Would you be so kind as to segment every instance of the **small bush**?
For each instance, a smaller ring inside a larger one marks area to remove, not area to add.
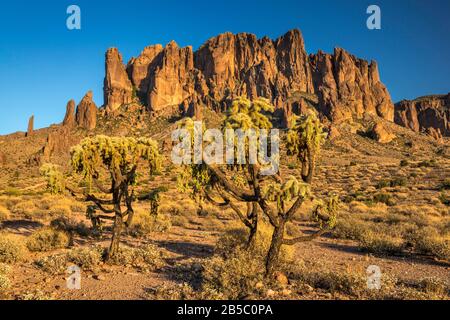
[[[92,271],[96,269],[96,268],[102,261],[103,249],[99,247],[93,247],[91,248],[83,248],[75,249],[71,251],[67,254],[67,260],[75,264],[84,270],[88,270]]]
[[[250,250],[236,248],[232,254],[225,258],[219,255],[215,255],[206,261],[203,272],[202,291],[206,299],[227,299],[234,300],[243,298],[250,293],[256,288],[256,284],[263,279],[264,272],[264,263],[256,253],[256,255]]]
[[[370,227],[368,224],[358,220],[349,218],[350,219],[339,219],[333,232],[333,237],[340,239],[361,240]]]
[[[121,246],[117,255],[112,258],[111,263],[118,265],[126,266],[130,266],[148,271],[152,271],[164,266],[164,262],[162,252],[155,246],[151,244],[148,244],[142,247],[133,248]]]
[[[35,266],[42,270],[43,271],[53,275],[57,274],[61,274],[65,272],[66,272],[66,268],[68,260],[67,255],[63,253],[64,254],[58,254],[45,257],[42,258],[34,262]]]
[[[0,223],[2,222],[10,219],[10,211],[8,209],[1,206],[0,207]]]
[[[25,254],[25,250],[22,244],[18,241],[4,234],[0,234],[0,263],[14,263],[21,260]]]
[[[153,232],[164,232],[170,229],[171,223],[169,216],[167,215],[160,214],[156,216],[152,215],[148,212],[138,211],[134,216],[132,224],[128,230],[131,235],[138,237],[147,235]]]
[[[0,263],[0,294],[10,288],[11,284],[9,279],[7,276],[8,274],[11,270],[11,268],[7,265]]]
[[[426,293],[440,297],[450,294],[450,288],[447,283],[438,278],[432,277],[428,277],[430,278],[424,278],[420,280],[418,285],[421,290]]]
[[[409,161],[405,159],[404,159],[400,161],[400,166],[403,167],[409,166]]]
[[[450,179],[445,179],[442,183],[439,188],[441,189],[439,190],[449,190],[450,188]]]
[[[407,234],[407,238],[417,252],[428,255],[431,255],[441,260],[450,261],[450,241],[441,236],[437,230],[431,227],[425,227],[423,228],[414,230]]]
[[[42,252],[67,247],[69,243],[69,238],[66,233],[49,228],[44,228],[37,231],[30,236],[27,241],[27,247],[30,251],[35,252]]]
[[[359,241],[359,245],[361,249],[372,253],[391,254],[397,254],[402,252],[404,248],[404,244],[403,239],[390,236],[385,234],[381,234],[375,233],[371,231],[367,231]]]
[[[0,294],[5,291],[9,289],[11,285],[11,283],[8,277],[4,274],[0,274]]]
[[[379,193],[373,196],[373,202],[378,203],[383,203],[389,206],[391,206],[395,205],[395,203],[390,194],[384,193]]]
[[[89,228],[85,223],[76,221],[72,218],[61,216],[51,221],[50,225],[53,229],[70,233],[76,233],[80,235],[81,236],[88,236],[91,234],[91,230]]]

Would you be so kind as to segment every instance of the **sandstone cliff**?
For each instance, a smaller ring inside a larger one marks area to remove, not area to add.
[[[233,98],[244,94],[251,98],[260,97],[270,98],[285,119],[294,112],[298,113],[312,105],[331,120],[336,121],[353,117],[360,117],[365,113],[375,114],[393,122],[394,108],[387,90],[380,80],[377,64],[357,58],[340,49],[336,49],[333,55],[320,53],[309,56],[306,52],[303,38],[299,30],[293,30],[275,40],[265,37],[259,40],[255,35],[246,33],[237,34],[225,33],[210,39],[195,52],[190,47],[180,48],[173,40],[165,47],[158,45],[146,47],[137,58],[132,58],[125,67],[122,62],[122,58],[117,49],[109,49],[106,55],[106,73],[104,86],[105,106],[107,111],[113,111],[122,105],[127,104],[138,98],[155,115],[171,112],[175,109],[180,109],[186,114],[198,113],[202,105],[217,110],[224,110]]]
[[[450,136],[450,126],[449,122],[450,118],[450,93],[446,95],[440,95],[428,96],[412,100],[403,100],[395,105],[395,123],[406,127],[417,132],[425,132],[431,134],[437,138],[441,135],[446,136]]]

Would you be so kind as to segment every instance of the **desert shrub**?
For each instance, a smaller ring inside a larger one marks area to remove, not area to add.
[[[1,274],[0,272],[0,294],[5,291],[9,289],[11,285],[11,283],[9,279],[6,274]]]
[[[39,252],[43,252],[66,247],[69,243],[69,238],[66,233],[49,228],[44,228],[39,230],[34,233],[28,238],[26,243],[27,247],[30,251]]]
[[[407,180],[404,178],[399,177],[389,180],[380,180],[376,186],[377,189],[381,189],[389,187],[406,186],[407,184]]]
[[[257,283],[263,280],[264,270],[264,261],[257,253],[256,255],[250,250],[240,248],[236,248],[232,253],[229,253],[227,259],[219,255],[215,255],[206,261],[202,275],[202,291],[206,299],[229,299],[233,300],[242,298],[254,290]]]
[[[187,226],[189,222],[188,218],[187,218],[184,216],[172,216],[171,219],[172,225],[175,226],[184,227],[182,226]]]
[[[445,205],[449,206],[450,204],[450,196],[446,195],[445,193],[441,193],[439,197],[440,202]]]
[[[157,246],[150,244],[137,248],[133,248],[122,246],[119,250],[117,255],[109,262],[116,265],[130,266],[148,271],[152,271],[164,266],[164,262],[162,253]]]
[[[234,255],[236,248],[243,249],[247,248],[248,234],[248,230],[240,228],[238,229],[231,229],[224,233],[218,240],[215,247],[215,253],[225,258],[226,258],[230,255]],[[252,254],[261,258],[261,259],[266,256],[269,249],[273,230],[271,226],[261,221],[258,226],[257,234],[255,240],[248,249]],[[288,262],[293,260],[295,251],[293,246],[281,246],[280,261],[283,262]]]
[[[403,239],[391,236],[385,233],[376,233],[372,231],[368,230],[359,240],[359,244],[360,248],[364,250],[372,253],[385,254],[397,254],[402,252],[404,248],[404,243]]]
[[[428,278],[423,278],[419,280],[418,286],[422,291],[430,295],[434,295],[438,297],[441,297],[450,294],[450,288],[448,283],[438,278],[432,277],[426,277]]]
[[[28,201],[23,201],[19,202],[16,204],[11,208],[11,212],[18,215],[25,215],[25,217],[29,218],[33,217],[36,207],[34,202],[30,200],[26,200]]]
[[[409,165],[409,161],[405,159],[404,159],[400,161],[400,165],[401,167],[405,167]]]
[[[17,240],[4,234],[0,234],[0,263],[14,263],[21,260],[24,256],[25,250],[22,244]]]
[[[134,216],[132,224],[129,229],[128,232],[132,235],[137,237],[141,236],[145,236],[153,232],[164,232],[170,229],[171,225],[170,216],[161,214],[157,215],[152,215],[148,212],[138,211]]]
[[[395,205],[394,200],[393,200],[391,195],[387,193],[379,193],[373,196],[373,202],[378,203],[383,203],[389,206],[391,206]]]
[[[11,269],[8,265],[0,263],[0,294],[10,288],[11,283],[7,275],[8,275],[11,270]]]
[[[84,270],[95,270],[96,268],[102,261],[103,249],[99,247],[93,247],[89,248],[83,248],[75,249],[71,251],[67,254],[67,260],[70,262],[75,264]]]
[[[20,295],[18,298],[18,300],[30,301],[53,300],[53,297],[50,295],[41,291],[42,290],[37,289],[36,290],[30,291]]]
[[[365,233],[369,230],[370,225],[360,220],[349,218],[345,219],[340,219],[337,224],[333,231],[333,235],[335,238],[342,239],[359,240],[363,238]]]
[[[443,260],[450,261],[450,241],[439,234],[437,230],[431,227],[425,227],[423,228],[414,230],[407,234],[406,233],[406,237],[413,246],[416,251],[423,254],[430,255]]]
[[[91,231],[87,225],[83,222],[78,222],[72,218],[61,216],[51,221],[50,225],[53,229],[70,233],[76,233],[80,235],[81,236],[89,236],[91,233]]]
[[[442,190],[449,190],[450,188],[450,179],[445,179],[442,183],[439,188]]]
[[[315,288],[333,292],[338,292],[358,297],[362,295],[367,290],[367,278],[366,276],[351,272],[345,272],[325,271],[319,272],[311,270],[303,269],[301,273],[297,277],[303,282]]]
[[[10,211],[6,208],[5,208],[2,206],[0,206],[0,222],[5,221],[9,219],[10,219]]]
[[[436,163],[437,162],[433,159],[431,160],[426,160],[422,161],[417,164],[417,167],[434,167]]]
[[[67,268],[68,264],[74,264],[78,266],[82,269],[86,271],[91,271],[95,270],[97,266],[101,263],[102,259],[103,249],[99,247],[93,247],[91,248],[82,248],[74,249],[68,252],[56,254],[44,257],[35,261],[34,263],[36,267],[37,267],[43,271],[52,274],[60,274],[65,273]]]
[[[66,255],[67,254],[63,253],[61,254],[57,254],[44,257],[35,261],[34,264],[37,268],[41,269],[41,270],[50,274],[60,274],[66,272],[66,268],[68,260]]]

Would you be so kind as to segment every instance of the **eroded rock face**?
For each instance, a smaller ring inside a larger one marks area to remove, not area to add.
[[[394,139],[397,137],[392,133],[388,131],[382,123],[378,122],[374,126],[370,134],[371,134],[372,138],[380,143],[384,144],[389,143]]]
[[[310,60],[313,76],[313,81],[316,93],[319,99],[319,110],[332,120],[337,121],[348,119],[354,116],[361,119],[365,113],[376,115],[390,121],[394,121],[394,107],[387,89],[380,81],[377,63],[373,61],[369,63],[348,53],[344,49],[336,48],[333,55],[323,53],[320,51],[314,55],[310,55]]]
[[[76,114],[76,122],[79,126],[88,130],[92,130],[96,128],[97,112],[97,107],[92,99],[93,97],[92,91],[89,91],[84,97],[81,101],[77,107]]]
[[[75,102],[72,98],[67,104],[66,109],[66,113],[63,122],[63,126],[70,127],[74,127],[76,123],[75,116]]]
[[[116,48],[110,48],[106,53],[104,88],[104,102],[107,112],[113,112],[121,106],[133,102],[133,88],[122,60],[122,56]]]
[[[443,136],[450,136],[450,127],[449,123],[450,115],[450,92],[449,94],[423,97],[415,100],[403,100],[395,105],[395,123],[411,129],[417,132],[425,132],[429,133],[433,136],[438,136],[439,134]],[[435,129],[430,131],[430,128]]]
[[[129,61],[125,72],[120,55],[116,49],[109,49],[106,55],[105,104],[107,110],[116,110],[120,105],[128,103],[133,97],[132,90],[135,89],[136,94],[152,113],[156,115],[175,110],[200,110],[199,106],[206,106],[216,110],[224,110],[235,97],[244,95],[250,98],[263,97],[270,99],[277,108],[281,118],[287,124],[289,115],[304,110],[305,102],[302,95],[314,96],[317,108],[331,120],[342,120],[353,116],[360,117],[366,112],[393,121],[394,110],[388,91],[380,81],[377,64],[356,58],[341,49],[336,49],[333,55],[321,53],[309,56],[306,52],[303,38],[299,30],[292,30],[276,40],[272,40],[266,37],[259,39],[253,34],[243,33],[239,34],[225,33],[210,39],[195,52],[189,47],[181,48],[173,41],[164,48],[160,45],[146,47],[139,56]]]

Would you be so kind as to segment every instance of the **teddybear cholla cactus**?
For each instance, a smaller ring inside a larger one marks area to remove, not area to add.
[[[313,213],[313,217],[319,224],[319,230],[316,234],[292,239],[284,239],[286,224],[291,221],[295,214],[304,203],[312,198],[310,188],[316,163],[316,158],[326,137],[319,120],[313,115],[298,117],[287,135],[287,145],[289,152],[301,164],[300,181],[292,175],[284,182],[280,174],[273,176],[266,176],[260,175],[260,164],[238,164],[218,166],[203,163],[186,166],[179,180],[182,189],[192,191],[193,197],[200,200],[205,199],[218,206],[230,206],[237,214],[241,220],[250,230],[249,244],[257,232],[258,213],[259,207],[268,218],[274,229],[271,245],[266,260],[267,275],[271,275],[278,261],[281,246],[314,239],[333,227],[335,221],[336,203],[336,197],[329,200],[327,204],[319,201]],[[222,129],[270,129],[272,126],[269,115],[275,109],[264,99],[258,99],[252,102],[244,98],[240,98],[234,101],[222,124]],[[193,123],[191,119],[187,119],[180,125],[189,128],[193,128]],[[238,203],[245,204],[247,208],[246,215],[241,211]],[[248,144],[245,144],[245,155],[249,155]]]
[[[139,167],[146,162],[151,175],[160,169],[161,161],[157,143],[151,139],[145,138],[94,136],[96,137],[85,139],[71,150],[71,164],[76,174],[82,175],[87,184],[87,192],[85,192],[85,201],[92,202],[104,214],[94,216],[100,219],[114,220],[113,233],[111,243],[107,256],[107,261],[118,252],[122,228],[131,224],[134,213],[132,203],[137,198],[141,200],[151,200],[154,195],[153,191],[146,195],[136,196],[133,187],[136,183]],[[41,171],[45,176],[51,189],[61,191],[58,182],[59,173],[54,166],[45,166]],[[101,199],[90,193],[93,185],[102,192],[110,195],[111,199]],[[102,174],[108,179],[111,187],[105,188],[100,181]],[[75,189],[67,186],[64,187],[74,195],[78,193]]]

